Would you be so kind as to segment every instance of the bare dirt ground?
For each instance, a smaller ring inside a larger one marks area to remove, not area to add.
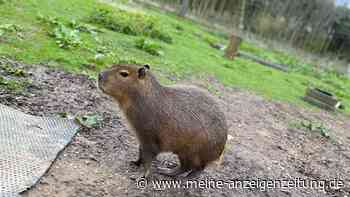
[[[102,126],[97,129],[82,129],[75,137],[71,143],[59,156],[47,173],[36,186],[22,194],[26,197],[70,197],[105,196],[109,197],[126,196],[276,196],[350,196],[350,119],[342,115],[336,115],[316,110],[305,109],[285,103],[269,101],[248,91],[223,87],[213,79],[208,79],[221,94],[219,97],[221,105],[227,116],[231,136],[221,166],[209,166],[196,180],[206,180],[210,179],[226,181],[232,180],[283,179],[332,180],[336,178],[342,180],[344,184],[341,188],[333,188],[327,187],[323,190],[321,184],[319,189],[303,188],[280,188],[263,190],[262,188],[232,188],[232,185],[225,185],[221,188],[180,188],[156,189],[151,182],[155,180],[174,180],[157,174],[155,170],[149,179],[147,187],[143,189],[137,187],[137,179],[142,176],[143,170],[130,164],[130,160],[135,160],[137,156],[137,142],[132,132],[128,130],[118,108],[111,99],[103,95],[97,90],[95,82],[82,75],[71,74],[58,70],[50,69],[40,65],[25,65],[5,59],[0,59],[0,64],[9,64],[19,67],[32,74],[27,77],[33,81],[26,91],[20,94],[11,93],[0,89],[0,102],[21,110],[30,114],[55,116],[59,113],[64,112],[75,114],[98,113],[103,117]],[[323,137],[318,132],[312,132],[290,126],[291,122],[306,119],[318,120],[331,130],[330,139]],[[163,157],[168,160],[173,157]]]

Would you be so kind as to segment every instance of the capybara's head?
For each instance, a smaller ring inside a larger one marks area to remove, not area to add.
[[[114,65],[109,69],[99,73],[98,78],[98,85],[101,90],[105,93],[119,100],[126,96],[130,96],[130,93],[137,91],[141,88],[147,79],[148,71],[151,67],[148,65],[142,65],[118,64],[119,65]]]

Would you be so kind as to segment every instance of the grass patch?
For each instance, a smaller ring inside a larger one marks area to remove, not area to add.
[[[11,24],[12,23],[8,24],[0,24],[0,41],[3,40],[5,40],[12,36],[16,37],[17,38],[21,38],[23,37],[22,30],[23,32],[23,28],[20,26],[15,24]]]
[[[158,44],[154,42],[143,37],[142,37],[135,40],[135,46],[139,49],[144,51],[152,55],[159,56],[163,55],[164,54],[162,50],[161,52],[161,46]]]
[[[146,64],[150,64],[152,69],[165,85],[179,80],[208,75],[213,76],[226,86],[233,86],[251,90],[267,98],[290,102],[309,107],[302,99],[308,86],[320,87],[336,94],[343,102],[346,108],[346,112],[350,114],[350,80],[333,72],[325,72],[315,69],[310,65],[302,64],[299,59],[290,55],[269,49],[263,49],[244,41],[239,49],[273,62],[294,65],[289,73],[285,73],[242,58],[237,58],[233,61],[225,59],[223,51],[212,48],[210,45],[214,43],[227,43],[227,35],[210,31],[205,27],[186,19],[180,19],[173,13],[165,13],[152,8],[144,9],[138,9],[133,5],[131,9],[120,8],[92,0],[49,1],[44,0],[18,0],[2,3],[0,11],[0,24],[12,24],[21,27],[20,33],[26,35],[21,38],[15,32],[7,32],[5,41],[0,37],[0,54],[29,63],[42,63],[62,67],[69,71],[84,73],[93,77],[102,69],[114,63],[123,62]],[[48,34],[61,25],[66,30],[58,29],[55,36]],[[39,15],[44,16],[48,23],[38,19]],[[169,75],[177,80],[169,80]]]
[[[301,62],[301,61],[294,57],[278,51],[265,49],[254,46],[254,45],[247,42],[242,42],[241,47],[240,45],[240,50],[247,52],[256,56],[267,61],[280,64],[289,65],[293,68],[294,66],[298,67],[303,64]]]
[[[76,30],[71,30],[71,29],[64,25],[57,25],[50,34],[54,39],[55,37],[56,42],[60,48],[69,49],[80,46],[81,44],[81,39],[78,33],[80,32]]]
[[[162,25],[156,17],[152,16],[142,13],[126,11],[121,9],[114,8],[101,4],[91,15],[89,18],[89,22],[101,25],[106,28],[111,30],[129,35],[140,36],[145,36],[153,38],[158,39],[167,43],[172,43],[172,39],[169,34],[168,34],[162,30]]]

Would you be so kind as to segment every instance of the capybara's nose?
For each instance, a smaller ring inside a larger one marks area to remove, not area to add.
[[[104,72],[100,72],[98,76],[98,79],[100,82],[105,80],[105,76]]]

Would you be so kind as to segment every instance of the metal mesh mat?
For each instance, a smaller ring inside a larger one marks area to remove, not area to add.
[[[71,120],[55,118],[39,117],[28,115],[0,104],[0,197],[6,197],[19,196],[19,194],[34,185],[47,170],[55,159],[57,155],[70,141],[77,131],[79,127]]]

